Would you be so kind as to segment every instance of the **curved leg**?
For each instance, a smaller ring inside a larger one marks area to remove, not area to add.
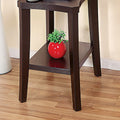
[[[96,76],[101,76],[101,70],[100,57],[99,42],[99,35],[98,20],[98,0],[88,0],[88,5],[89,19],[90,34],[91,42],[91,44],[93,48],[92,57],[93,59],[94,73]]]

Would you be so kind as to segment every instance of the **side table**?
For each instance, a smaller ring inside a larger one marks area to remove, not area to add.
[[[20,13],[20,79],[19,98],[20,102],[26,102],[27,97],[28,77],[29,69],[45,71],[71,75],[72,98],[73,102],[73,108],[76,112],[77,111],[81,110],[81,104],[80,83],[80,69],[83,64],[91,53],[92,53],[93,58],[94,72],[96,76],[101,76],[100,57],[99,46],[99,42],[98,21],[98,0],[88,0],[89,17],[90,33],[91,40],[91,44],[83,42],[79,43],[78,34],[78,17],[79,9],[82,4],[85,0],[76,0],[64,1],[56,0],[58,1],[52,0],[44,0],[40,2],[34,3],[29,3],[25,1],[27,0],[18,0],[18,5]],[[54,11],[68,12],[68,19],[69,39],[69,43],[66,44],[67,48],[67,52],[63,59],[56,60],[51,58],[49,55],[47,50],[48,42],[32,57],[30,61],[29,62],[30,42],[30,9],[39,9],[46,10],[46,32],[47,34],[53,32],[54,28]]]

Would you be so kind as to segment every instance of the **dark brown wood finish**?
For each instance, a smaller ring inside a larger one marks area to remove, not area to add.
[[[69,51],[70,61],[70,65],[71,81],[72,93],[73,105],[73,109],[77,111],[81,110],[81,103],[80,88],[80,76],[79,61],[79,46],[78,42],[79,44],[78,40],[79,42],[78,35],[78,13],[74,13],[74,14],[70,12],[68,14],[68,19],[69,35]]]
[[[54,11],[52,11],[46,10],[46,37],[48,37],[48,34],[53,32],[54,30]],[[47,38],[46,39],[47,41]]]
[[[81,5],[85,0],[74,0],[66,1],[56,0],[58,1],[52,0],[43,0],[39,2],[35,3],[30,3],[25,1],[27,0],[19,0],[18,3],[18,7],[22,8],[23,9],[40,9],[52,11],[56,11],[67,12],[71,12],[69,11],[74,12],[78,11],[77,12],[79,11],[79,8]]]
[[[31,68],[29,69],[40,70],[50,72],[60,73],[65,74],[70,74],[71,76],[72,97],[73,101],[73,108],[76,112],[77,111],[81,110],[81,105],[80,84],[80,69],[79,69],[83,64],[90,54],[92,51],[93,57],[93,61],[95,74],[96,76],[100,76],[101,75],[100,62],[99,41],[98,22],[98,5],[97,0],[88,0],[89,15],[90,31],[91,40],[91,44],[85,43],[80,43],[80,44],[79,46],[78,37],[78,16],[79,8],[84,1],[84,0],[59,1],[48,0],[44,0],[41,2],[33,3],[29,3],[25,1],[27,0],[18,0],[18,6],[20,9],[20,61],[20,88],[19,99],[21,102],[25,102],[27,97],[27,91],[28,77],[29,67]],[[46,32],[47,34],[53,31],[54,29],[54,11],[68,12],[69,38],[69,43],[65,44],[67,45],[67,52],[63,59],[56,60],[51,58],[48,53],[47,50],[48,43],[45,44],[32,58],[29,65],[29,59],[30,39],[30,9],[42,9],[47,10],[46,13]]]
[[[19,11],[20,15],[20,78],[19,93],[19,98],[20,102],[25,102],[27,98],[27,92],[28,82],[29,66],[29,57],[30,41],[30,10],[28,9],[19,9],[20,13]]]
[[[48,52],[47,48],[48,50],[48,43],[47,43],[41,48],[40,49],[35,55],[31,58],[29,67],[30,69],[44,71],[57,73],[66,74],[70,74],[70,66],[69,62],[70,64],[69,53],[69,44],[67,41],[66,46],[67,50],[65,56],[61,59],[54,59],[49,56]],[[83,64],[86,60],[92,51],[92,48],[90,44],[89,43],[81,42],[79,44],[80,48],[79,46],[79,68],[81,68]]]
[[[88,5],[89,19],[90,33],[91,40],[91,44],[93,48],[93,50],[92,54],[93,60],[94,72],[96,76],[101,76],[101,71],[100,56],[99,41],[99,35],[98,20],[98,0],[88,0]]]

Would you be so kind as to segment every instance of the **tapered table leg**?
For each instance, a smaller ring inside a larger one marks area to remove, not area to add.
[[[68,22],[69,26],[68,24],[69,28],[69,47],[70,61],[70,65],[71,79],[72,95],[73,104],[73,108],[76,112],[77,111],[81,110],[81,103],[80,88],[80,77],[79,62],[79,46],[78,42],[79,44],[78,37],[78,13],[68,13]]]
[[[20,9],[20,78],[19,97],[20,102],[25,102],[27,98],[27,92],[28,82],[29,66],[29,57],[30,41],[30,10],[28,9]]]
[[[48,38],[48,34],[53,32],[54,30],[54,11],[52,11],[46,10],[46,35]]]
[[[101,70],[100,57],[99,42],[99,35],[98,20],[98,0],[88,0],[88,5],[89,19],[90,32],[91,44],[93,48],[92,56],[93,58],[94,74],[97,76],[101,76]]]

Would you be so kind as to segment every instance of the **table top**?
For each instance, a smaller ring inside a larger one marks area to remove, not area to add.
[[[27,0],[18,0],[18,7],[24,9],[41,9],[50,10],[55,11],[53,10],[67,12],[71,10],[72,9],[76,9],[80,7],[81,5],[85,0],[64,0],[66,1],[60,0],[44,0],[34,3],[30,3],[25,1]]]

